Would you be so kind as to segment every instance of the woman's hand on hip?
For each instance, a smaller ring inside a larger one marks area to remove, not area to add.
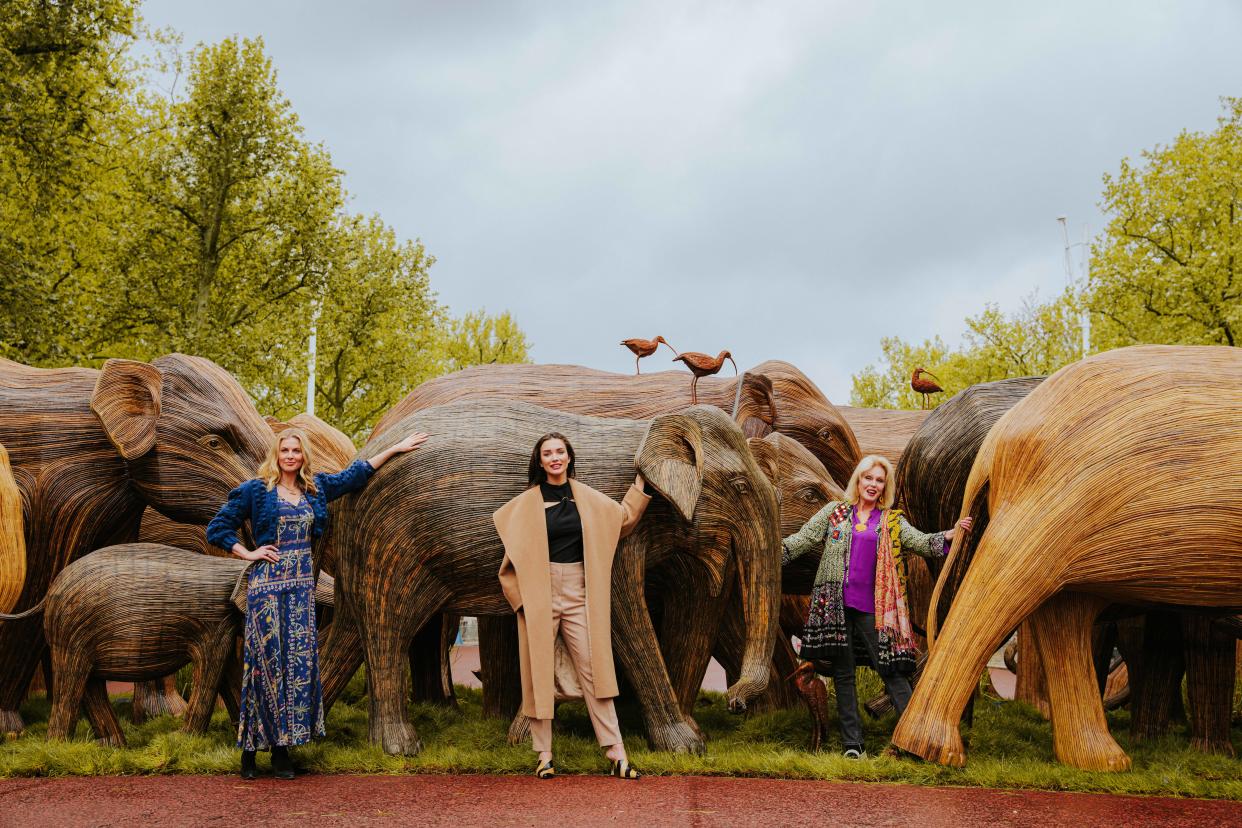
[[[267,544],[252,550],[234,550],[234,554],[243,560],[254,561],[265,561],[274,563],[278,563],[280,559],[279,550],[274,544]]]

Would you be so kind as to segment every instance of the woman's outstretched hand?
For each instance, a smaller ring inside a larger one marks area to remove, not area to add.
[[[968,516],[961,519],[952,530],[946,531],[945,536],[946,540],[953,541],[959,531],[968,534],[971,532],[973,524],[973,518]]]
[[[371,458],[368,461],[373,469],[378,469],[385,462],[396,454],[412,451],[420,447],[429,438],[428,434],[421,432],[415,432]]]

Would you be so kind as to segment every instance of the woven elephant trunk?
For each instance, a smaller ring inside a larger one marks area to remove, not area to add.
[[[740,428],[721,410],[703,405],[644,421],[605,419],[555,412],[517,401],[466,401],[416,412],[375,436],[363,453],[375,453],[415,429],[434,435],[419,451],[387,462],[364,491],[336,502],[332,543],[338,557],[337,585],[342,597],[321,664],[326,703],[332,703],[364,653],[371,683],[371,739],[390,753],[418,751],[418,739],[405,717],[405,658],[415,633],[439,612],[486,616],[510,614],[497,577],[504,550],[490,518],[493,512],[527,488],[527,463],[538,436],[553,430],[568,435],[576,450],[577,479],[619,501],[634,479],[636,467],[658,494],[634,532],[619,546],[611,575],[613,653],[637,693],[650,741],[661,750],[703,750],[697,727],[680,712],[646,606],[645,579],[667,567],[690,566],[698,575],[686,588],[721,594],[730,571],[743,556],[746,583],[748,644],[742,679],[731,691],[739,704],[762,687],[775,637],[779,592],[779,540],[775,492],[754,462]]]
[[[152,544],[132,543],[103,548],[69,565],[56,577],[43,602],[43,625],[51,652],[55,692],[48,730],[49,740],[70,737],[80,706],[84,706],[98,738],[115,745],[125,743],[106,694],[106,680],[142,682],[171,674],[187,663],[193,663],[193,688],[185,715],[184,730],[201,733],[206,730],[228,659],[232,657],[242,618],[232,600],[248,564],[244,561],[205,556],[177,548]]]
[[[22,591],[26,575],[26,553],[22,496],[12,472],[8,452],[0,445],[0,612],[10,612],[15,605]]]
[[[1235,530],[1242,517],[1242,433],[1237,416],[1242,407],[1242,355],[1234,348],[1149,346],[1115,350],[1091,357],[1058,371],[1000,418],[981,446],[968,482],[962,514],[969,513],[985,497],[990,518],[910,704],[892,738],[896,747],[945,764],[963,764],[966,755],[955,723],[987,659],[1016,625],[1030,615],[1038,649],[1045,666],[1055,750],[1060,760],[1086,769],[1115,770],[1129,767],[1129,759],[1108,733],[1091,662],[1091,624],[1108,603],[1169,604],[1225,614],[1242,606],[1242,542]],[[959,537],[950,556],[962,553]]]

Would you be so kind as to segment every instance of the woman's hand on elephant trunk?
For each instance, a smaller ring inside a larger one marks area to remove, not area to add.
[[[250,561],[266,561],[274,563],[278,563],[280,559],[278,548],[272,544],[267,544],[259,547],[254,550],[247,550],[239,544],[234,547],[233,552],[237,557]]]
[[[954,528],[945,533],[945,539],[951,542],[955,539],[956,535],[959,530],[965,534],[969,534],[973,525],[973,518],[968,516],[961,519]]]

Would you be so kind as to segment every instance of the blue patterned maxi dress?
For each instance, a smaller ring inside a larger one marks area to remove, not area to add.
[[[304,495],[295,506],[277,497],[279,526],[277,535],[280,563],[258,562],[251,569],[248,584],[238,746],[247,751],[299,745],[325,733],[318,663],[312,556],[313,509]]]

